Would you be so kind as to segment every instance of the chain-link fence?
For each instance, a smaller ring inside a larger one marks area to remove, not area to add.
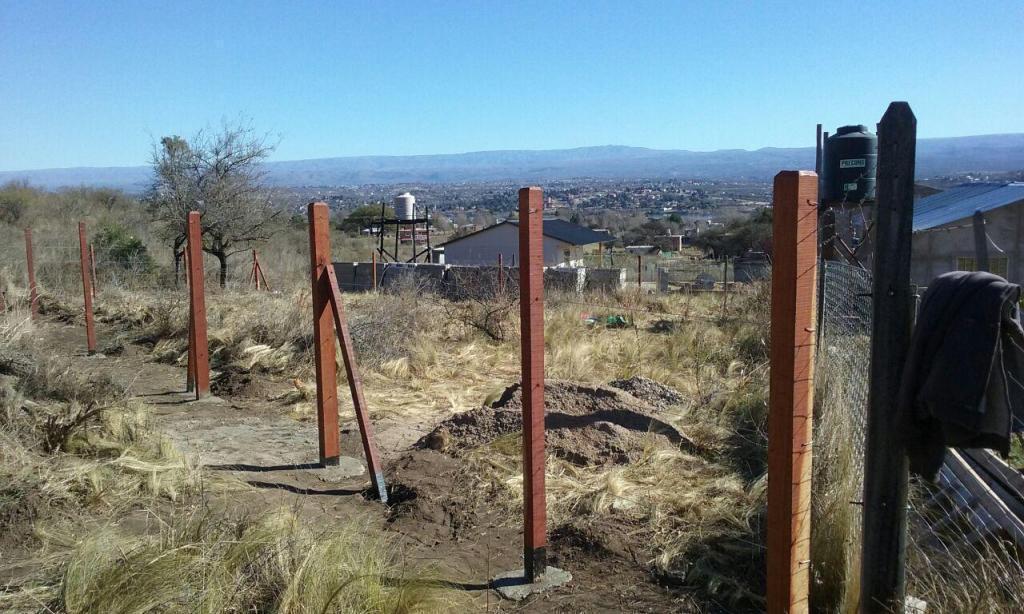
[[[862,268],[841,262],[823,261],[819,268],[819,334],[816,370],[816,400],[813,445],[812,550],[816,590],[832,592],[817,595],[816,601],[837,607],[855,598],[860,562],[866,416],[869,390],[872,311],[872,276]]]

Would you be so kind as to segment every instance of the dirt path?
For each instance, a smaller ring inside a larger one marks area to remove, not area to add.
[[[596,549],[578,534],[553,535],[549,556],[553,564],[570,570],[575,578],[569,585],[518,603],[503,601],[488,588],[487,580],[501,572],[521,567],[521,536],[516,521],[498,517],[485,505],[473,509],[473,523],[464,529],[457,520],[458,514],[432,509],[416,514],[396,514],[400,501],[390,509],[362,495],[368,484],[358,433],[342,407],[342,454],[346,456],[339,468],[319,468],[315,421],[296,419],[287,403],[269,400],[293,386],[287,378],[262,377],[258,395],[195,400],[184,392],[185,369],[152,361],[145,349],[128,343],[114,356],[86,356],[83,329],[56,322],[41,322],[37,328],[37,338],[48,350],[70,357],[74,369],[109,377],[135,398],[150,406],[158,428],[183,451],[211,470],[222,471],[254,487],[251,491],[231,494],[220,503],[233,510],[256,512],[287,505],[311,523],[342,523],[360,517],[401,540],[403,557],[411,561],[429,562],[441,569],[444,577],[467,592],[479,611],[580,612],[661,612],[694,611],[685,598],[657,586],[643,570],[643,562],[627,560]],[[434,479],[440,492],[451,493],[454,506],[461,504],[463,494],[480,485],[448,483],[447,476],[457,474],[442,464],[403,464],[408,448],[452,411],[436,410],[436,416],[421,415],[412,423],[388,415],[374,420],[380,450],[387,466],[387,478],[398,484],[404,473],[415,473],[420,481]],[[120,332],[100,323],[97,329],[101,352]]]

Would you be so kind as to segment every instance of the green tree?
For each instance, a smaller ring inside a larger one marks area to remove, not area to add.
[[[338,223],[338,228],[347,233],[354,234],[358,234],[364,229],[372,226],[381,219],[382,211],[382,202],[365,204],[358,207],[352,211]],[[390,206],[384,204],[383,211],[384,218],[395,218],[395,210]]]
[[[770,209],[763,209],[748,217],[729,220],[724,226],[712,228],[698,235],[694,241],[694,245],[702,249],[709,255],[715,258],[723,258],[740,256],[749,251],[761,251],[770,252],[771,248],[772,222],[772,213]]]
[[[172,244],[176,270],[183,254],[187,228],[187,216],[190,211],[199,211],[202,216],[203,250],[218,259],[220,267],[220,286],[226,285],[229,256],[249,250],[254,244],[267,240],[272,230],[271,221],[281,212],[272,206],[269,192],[264,185],[265,171],[264,162],[275,147],[247,125],[225,123],[220,132],[213,134],[202,131],[189,140],[176,136],[165,137],[153,148],[152,161],[154,173],[148,196],[156,218],[165,236]]]

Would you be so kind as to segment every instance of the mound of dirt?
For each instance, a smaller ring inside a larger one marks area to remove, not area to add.
[[[552,453],[576,465],[593,466],[628,463],[638,460],[651,445],[693,448],[693,444],[677,429],[659,417],[659,407],[618,388],[550,380],[545,383],[545,409],[546,447]],[[418,447],[429,448],[453,455],[494,442],[500,438],[522,431],[522,391],[519,383],[507,389],[493,405],[458,414],[441,423],[437,428],[418,442]],[[657,394],[657,398],[662,399],[666,392],[680,394],[667,388]]]
[[[627,379],[614,380],[607,384],[611,387],[626,391],[637,398],[659,408],[664,408],[685,402],[685,398],[681,393],[674,389],[642,376],[634,376]]]

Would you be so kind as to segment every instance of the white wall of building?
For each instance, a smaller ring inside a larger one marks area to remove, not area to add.
[[[500,224],[460,239],[444,246],[444,263],[452,265],[496,265],[499,253],[503,262],[507,267],[518,263],[519,255],[518,239],[519,227],[511,224]],[[581,248],[549,237],[544,237],[544,266],[556,266],[580,261],[583,252]]]

